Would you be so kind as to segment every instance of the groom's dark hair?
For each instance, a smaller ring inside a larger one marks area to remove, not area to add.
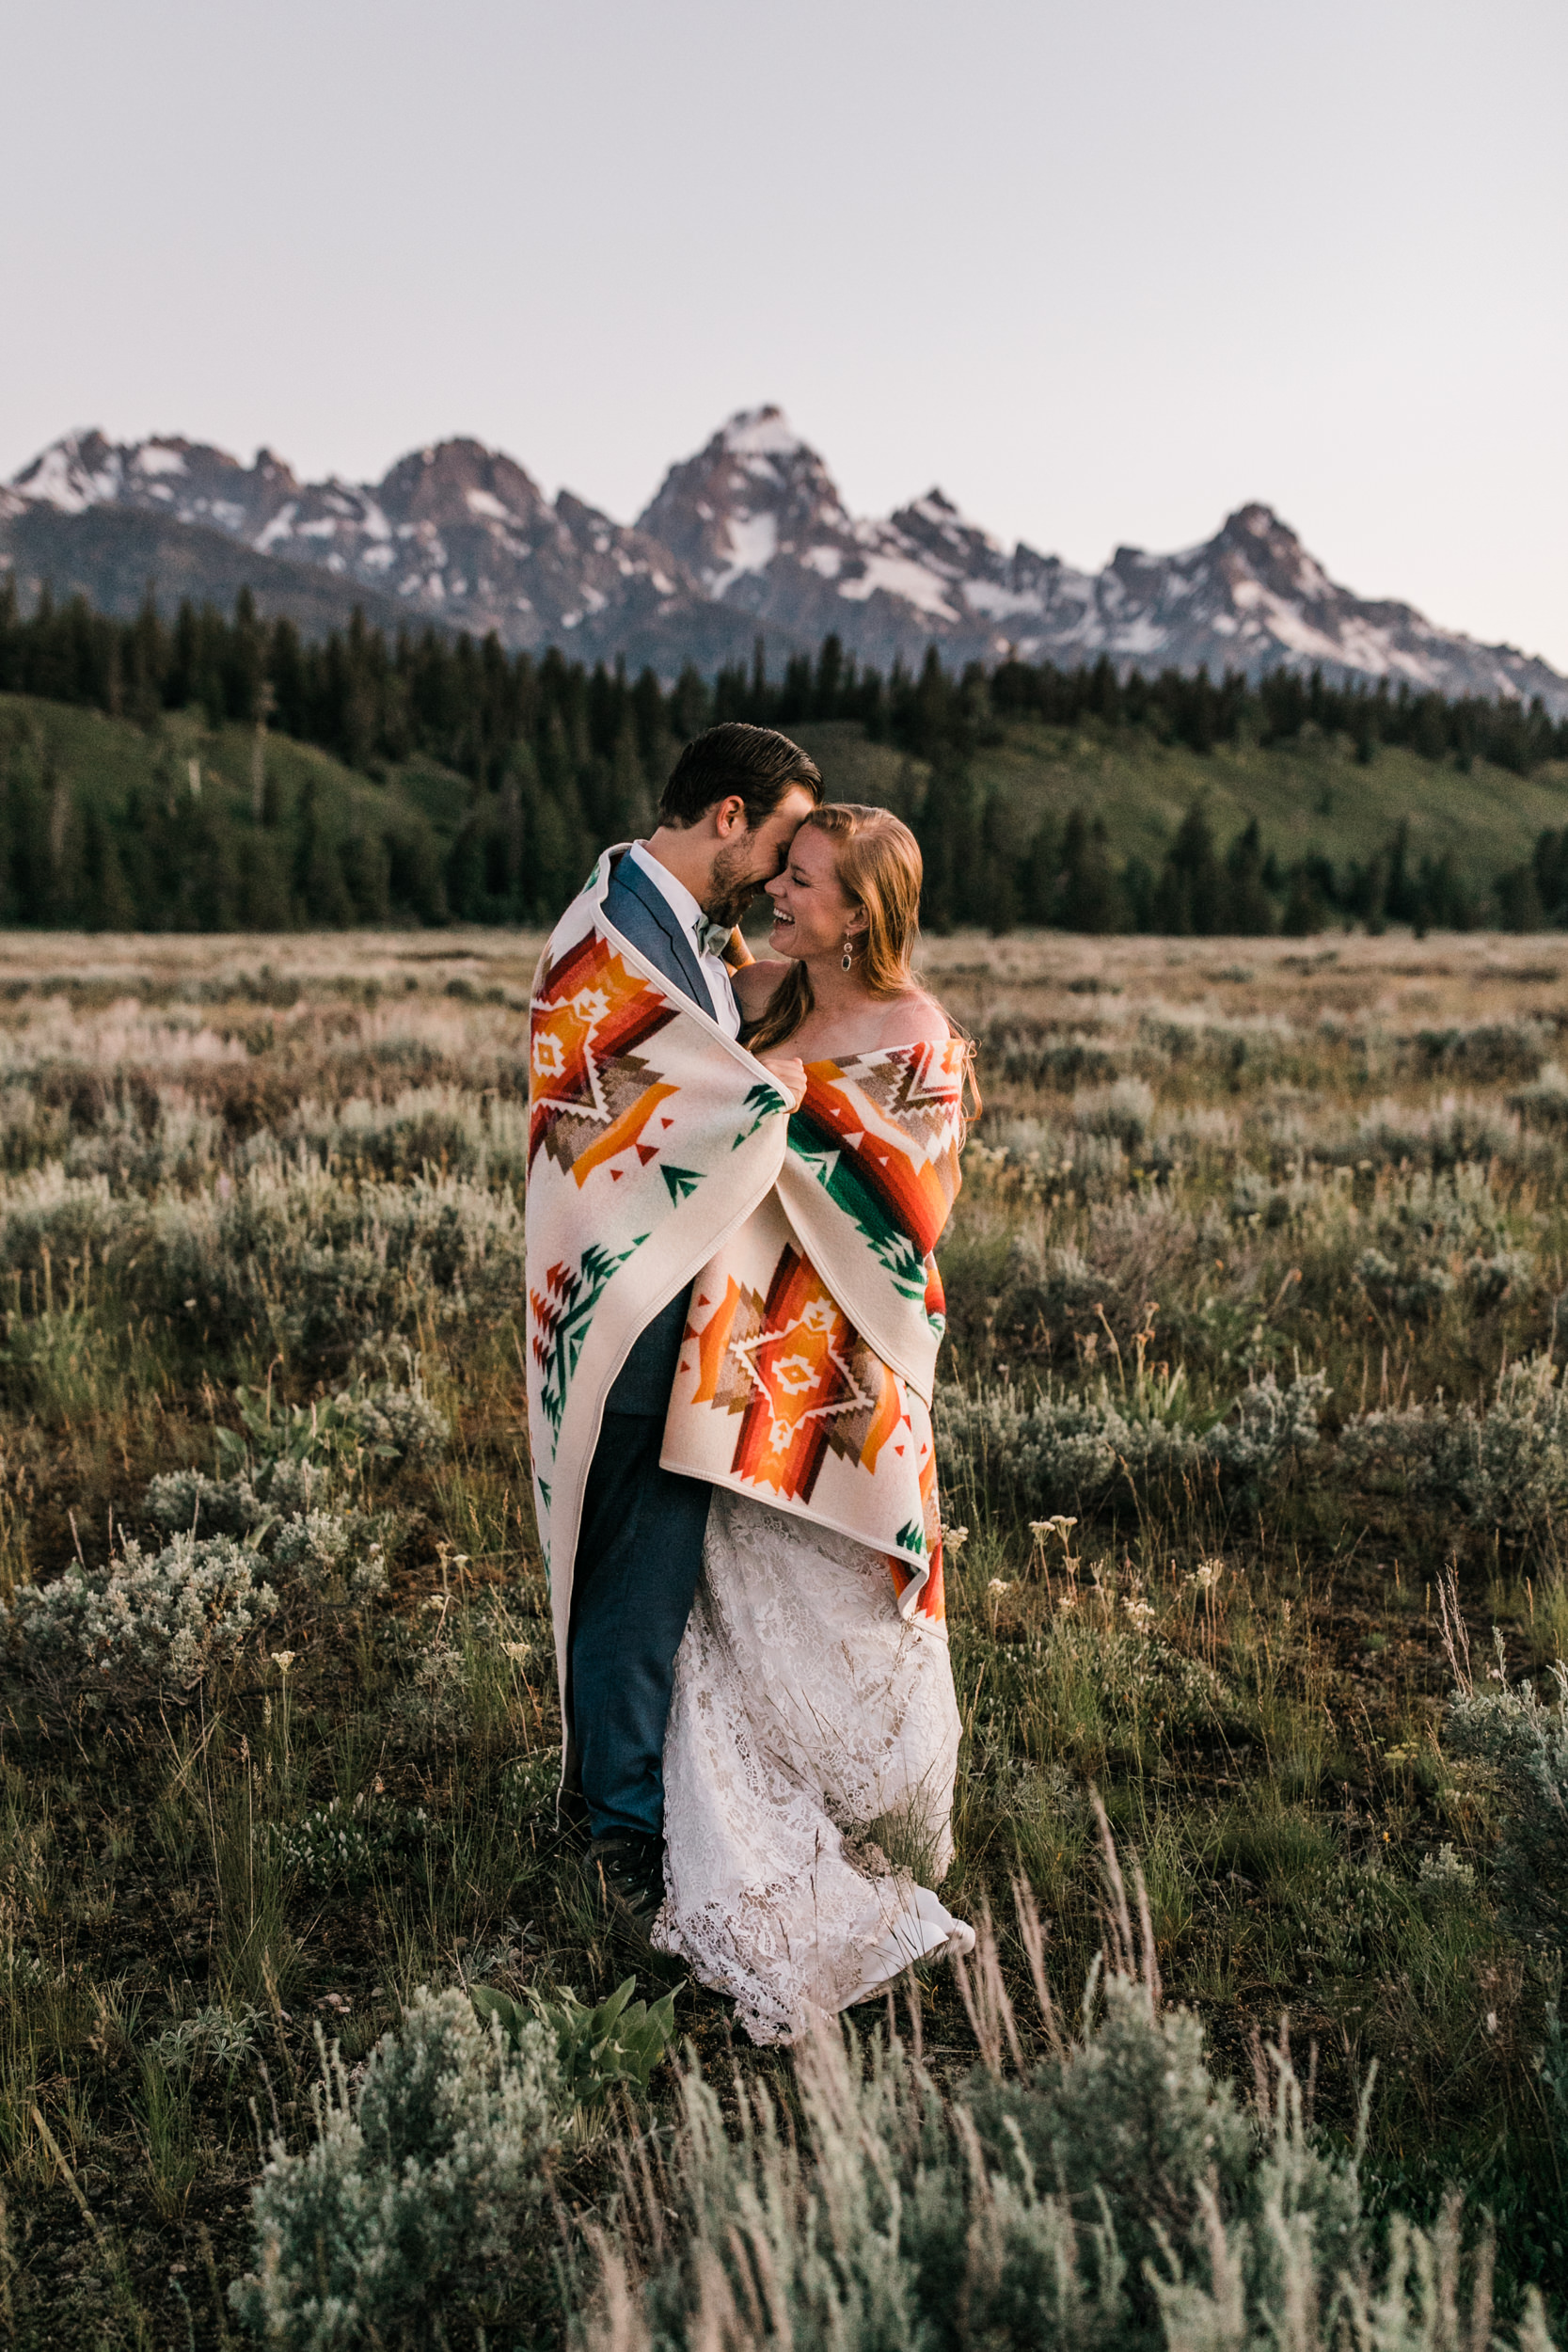
[[[748,828],[753,829],[775,810],[791,787],[802,787],[820,803],[823,781],[817,766],[802,749],[779,731],[738,722],[717,725],[686,744],[663,790],[658,808],[659,822],[677,828],[689,827],[718,803],[735,794],[743,799]]]

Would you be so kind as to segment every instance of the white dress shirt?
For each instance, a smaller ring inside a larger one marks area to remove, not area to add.
[[[708,919],[691,892],[641,843],[634,841],[628,853],[660,892],[685,931],[698,961],[710,998],[713,1017],[729,1037],[737,1038],[741,1024],[727,968],[720,957],[705,950],[701,941]]]

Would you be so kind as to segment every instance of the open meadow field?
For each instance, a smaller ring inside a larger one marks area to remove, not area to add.
[[[947,1906],[993,1926],[965,1980],[940,1970],[799,2063],[732,2037],[722,2002],[643,1969],[645,2013],[591,2014],[632,1972],[603,1929],[553,1811],[560,1736],[547,1598],[531,1523],[521,1372],[530,935],[433,930],[237,937],[0,933],[0,2321],[20,2346],[451,2346],[1030,2352],[1031,2346],[1451,2352],[1568,2344],[1568,936],[1188,940],[957,935],[927,943],[927,979],[977,1041],[984,1105],[942,1257],[950,1327],[937,1408],[953,1659],[965,1730]]]

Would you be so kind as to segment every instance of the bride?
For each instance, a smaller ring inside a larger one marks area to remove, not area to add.
[[[652,1941],[687,1961],[701,1982],[734,1998],[739,2021],[756,2042],[786,2042],[890,1984],[916,1960],[972,1950],[973,1929],[948,1913],[935,1894],[954,1856],[950,1822],[960,1728],[942,1614],[939,1522],[927,1473],[927,1589],[917,1594],[904,1565],[850,1538],[821,1501],[832,1481],[790,1488],[789,1510],[716,1482],[707,1525],[703,1576],[678,1656],[664,1749],[666,1893]],[[960,1098],[968,1062],[939,1006],[916,985],[911,967],[921,883],[921,853],[911,831],[887,811],[839,803],[819,808],[797,831],[785,870],[770,882],[773,959],[744,965],[734,977],[750,1046],[795,1100],[827,1087],[853,1104],[910,1098],[911,1072],[944,1083],[945,1133],[947,1185],[917,1246],[941,1305],[931,1249],[956,1182]],[[816,1277],[846,1343],[862,1344],[829,1271]],[[673,1404],[664,1459],[678,1468],[677,1407]],[[693,1288],[694,1303],[717,1287],[704,1276]]]

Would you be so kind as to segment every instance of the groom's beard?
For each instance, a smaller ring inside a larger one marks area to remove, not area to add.
[[[748,872],[749,857],[744,846],[737,844],[721,849],[715,857],[705,912],[710,921],[736,926],[758,894],[764,878]]]

